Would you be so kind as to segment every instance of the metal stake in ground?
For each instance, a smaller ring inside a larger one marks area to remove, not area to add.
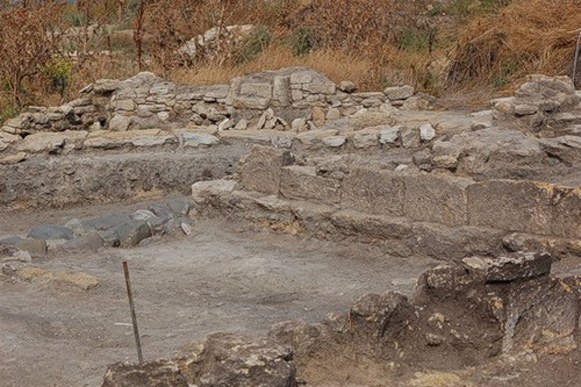
[[[143,358],[141,345],[136,316],[133,298],[131,288],[129,273],[127,261],[122,261],[123,269],[126,285],[129,301],[131,312],[133,328],[136,344],[139,364],[143,364]]]

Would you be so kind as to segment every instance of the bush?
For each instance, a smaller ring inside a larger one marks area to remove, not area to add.
[[[295,56],[304,56],[309,54],[315,49],[316,45],[316,38],[315,33],[312,29],[308,28],[296,28],[289,37],[289,41]]]
[[[243,40],[240,45],[235,51],[234,55],[235,61],[239,64],[251,60],[256,57],[268,47],[273,40],[273,36],[270,30],[264,26],[257,26],[248,37]]]
[[[458,45],[452,55],[452,63],[448,76],[449,86],[490,83],[499,88],[516,82],[527,73],[542,73],[548,75],[560,75],[570,73],[571,59],[576,46],[578,29],[581,24],[581,12],[579,12],[579,0],[561,0],[557,2],[548,2],[544,0],[512,0],[509,5],[501,9],[499,13],[482,15],[475,18],[463,29]]]
[[[52,93],[57,92],[63,97],[64,97],[66,89],[70,82],[72,74],[72,65],[68,60],[62,57],[56,57],[51,60],[41,67],[41,73],[48,81],[48,91]]]
[[[305,12],[299,14],[294,22],[295,26],[305,26],[313,30],[317,37],[317,42],[324,48],[338,48],[359,50],[365,47],[374,47],[383,42],[387,41],[391,30],[392,16],[394,10],[392,0],[313,0],[309,9]]]

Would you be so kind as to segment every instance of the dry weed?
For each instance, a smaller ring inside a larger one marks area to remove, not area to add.
[[[543,73],[549,75],[569,74],[578,33],[581,26],[581,0],[514,0],[511,4],[504,8],[499,13],[480,16],[470,22],[461,33],[459,42],[452,54],[453,62],[449,74],[448,85],[466,88],[490,83],[497,88],[509,86],[529,73]]]

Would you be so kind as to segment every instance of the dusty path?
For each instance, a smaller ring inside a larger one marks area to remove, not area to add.
[[[347,310],[356,298],[368,292],[382,292],[389,289],[411,294],[414,281],[422,272],[437,263],[428,259],[405,260],[386,257],[377,257],[359,246],[345,247],[313,240],[301,240],[290,236],[242,231],[235,226],[215,221],[197,223],[195,236],[176,240],[164,240],[149,246],[127,250],[110,248],[97,253],[51,256],[46,262],[36,262],[41,268],[57,271],[83,271],[97,277],[101,283],[99,288],[86,292],[80,290],[36,283],[0,281],[0,378],[2,386],[98,386],[107,365],[116,361],[136,358],[128,308],[121,271],[121,260],[129,260],[145,356],[149,359],[172,355],[187,343],[217,331],[248,333],[263,333],[271,324],[285,320],[318,321],[329,311]],[[5,221],[2,232],[8,228]]]

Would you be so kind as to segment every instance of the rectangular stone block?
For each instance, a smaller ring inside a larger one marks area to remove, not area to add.
[[[268,98],[268,99],[272,98],[273,89],[271,84],[265,83],[243,83],[240,88],[240,94],[249,96],[253,98]]]
[[[340,202],[340,183],[338,180],[317,176],[315,167],[303,166],[290,166],[282,168],[280,191],[285,198],[293,200],[304,200],[324,204],[332,204]]]
[[[405,216],[415,221],[430,222],[438,223],[448,225],[465,225],[467,222],[467,199],[466,188],[474,181],[467,179],[444,176],[411,174],[408,175],[402,174],[401,178],[405,186],[405,195],[403,199]]]
[[[246,190],[278,195],[280,186],[282,167],[292,164],[293,158],[290,152],[267,146],[255,145],[248,156],[241,163],[239,171],[239,179],[242,187]]]
[[[405,187],[403,182],[397,174],[387,171],[382,171],[360,168],[351,171],[348,177],[343,181],[342,190],[342,202],[343,208],[374,214],[397,216],[404,216],[403,205],[403,198],[405,194]]]
[[[286,76],[276,76],[273,81],[273,100],[280,102],[281,106],[286,106],[290,104],[291,100],[290,77]]]
[[[303,85],[302,90],[314,94],[325,94],[330,95],[335,94],[336,90],[336,88],[335,84],[331,83],[318,83],[312,82],[314,83],[308,83]]]
[[[560,236],[565,237],[581,237],[581,188],[558,187],[552,184],[526,181],[493,180],[472,185],[468,190],[468,218],[471,225],[487,226],[506,230],[527,232],[535,234]]]
[[[267,109],[272,99],[267,98],[256,98],[241,96],[237,96],[232,99],[232,104],[234,108],[241,109],[262,109],[260,110]]]

